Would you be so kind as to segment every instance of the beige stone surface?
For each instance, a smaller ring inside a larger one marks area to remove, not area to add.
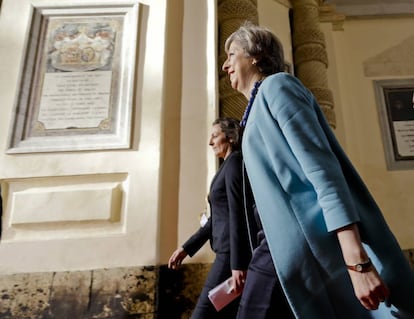
[[[412,62],[414,59],[414,36],[410,36],[399,43],[367,59],[363,62],[364,70],[364,74],[369,77],[399,76],[397,77],[406,76],[412,76],[414,73],[414,65]]]
[[[157,310],[155,297],[158,287],[158,267],[137,267],[133,268],[101,269],[90,271],[21,274],[0,276],[0,318],[22,319],[49,318],[63,319],[68,318],[86,319],[99,318],[123,318],[127,315],[132,317],[135,315],[144,318],[152,319]]]

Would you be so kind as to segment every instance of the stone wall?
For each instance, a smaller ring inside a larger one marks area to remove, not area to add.
[[[168,269],[165,265],[131,268],[104,269],[88,271],[53,273],[39,273],[8,275],[0,276],[0,319],[97,319],[101,318],[120,319],[189,319],[191,313],[210,267],[210,264],[185,264],[177,271]],[[404,251],[414,270],[414,249]]]
[[[156,310],[156,289],[158,277],[158,269],[154,267],[111,269],[75,272],[18,274],[0,277],[0,318],[21,319],[25,318],[36,319],[56,319],[127,318],[152,319]]]
[[[96,319],[100,318],[123,319],[188,319],[190,315],[209,269],[210,264],[189,264],[183,265],[179,271],[170,270],[165,266],[153,266],[138,268],[123,268],[73,272],[16,274],[0,276],[0,319]]]

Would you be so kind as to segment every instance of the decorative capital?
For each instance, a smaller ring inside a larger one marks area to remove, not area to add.
[[[324,4],[323,1],[319,1],[321,2],[319,8],[319,18],[320,22],[330,22],[332,23],[332,27],[334,31],[342,31],[344,30],[343,25],[346,18],[346,16],[337,12],[336,13],[336,9],[335,5],[328,4]]]

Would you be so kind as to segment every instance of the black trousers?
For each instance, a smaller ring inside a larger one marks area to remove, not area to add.
[[[236,317],[238,306],[240,298],[238,298],[222,309],[221,311],[217,312],[208,297],[208,291],[210,290],[231,276],[230,255],[226,253],[216,254],[215,262],[214,260],[210,271],[191,317],[191,319],[235,319]],[[255,318],[253,317],[249,319]]]
[[[259,246],[255,249],[252,260],[249,266],[246,281],[242,295],[237,316],[237,319],[296,319],[283,292],[275,270],[266,239],[262,238]]]

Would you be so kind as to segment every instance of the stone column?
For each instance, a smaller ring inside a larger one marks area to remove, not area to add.
[[[319,103],[331,127],[335,128],[336,124],[333,97],[332,93],[328,86],[327,73],[328,61],[324,36],[320,29],[319,12],[319,5],[318,0],[292,0],[293,12],[293,50],[295,70],[295,74],[303,83],[308,88],[312,91]]]
[[[235,31],[241,24],[247,20],[256,24],[258,23],[257,0],[218,0],[218,35],[219,51],[218,55],[219,81],[219,94],[220,98],[219,105],[219,116],[229,116],[241,119],[245,108],[247,104],[246,98],[231,87],[228,77],[221,69],[223,64],[226,59],[226,55],[224,49],[224,44],[229,35]]]

